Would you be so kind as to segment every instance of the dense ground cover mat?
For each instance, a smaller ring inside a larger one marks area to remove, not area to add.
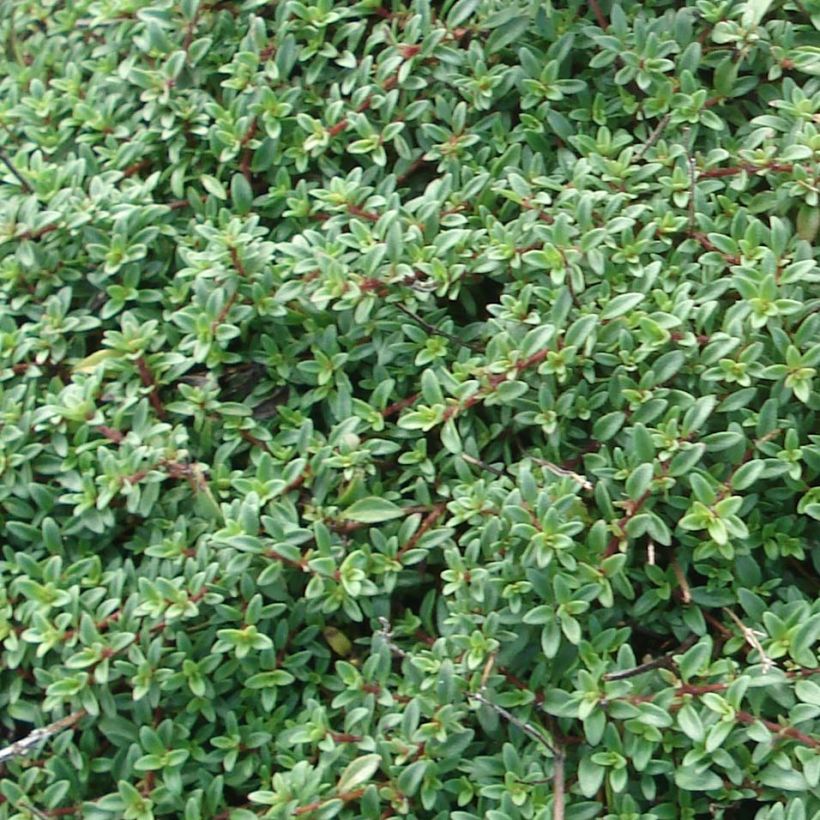
[[[245,0],[0,0],[0,818],[282,818],[589,819],[820,818],[820,423],[820,274],[816,244],[820,222],[820,4],[815,0],[455,0]]]

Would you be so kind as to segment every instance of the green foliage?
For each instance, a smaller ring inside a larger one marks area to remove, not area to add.
[[[820,275],[815,244],[820,224],[820,4],[815,0],[551,2],[547,0],[244,0],[1,0],[0,5],[0,521],[0,721],[6,745],[64,717],[45,744],[0,762],[0,818],[381,818],[734,818],[797,820],[820,817],[820,559]]]

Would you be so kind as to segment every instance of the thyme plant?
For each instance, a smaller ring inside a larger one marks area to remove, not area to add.
[[[0,0],[0,746],[0,818],[73,817],[87,820],[351,818],[684,820],[697,818],[820,819],[820,548],[820,274],[816,244],[820,219],[820,3],[816,0],[360,0]]]

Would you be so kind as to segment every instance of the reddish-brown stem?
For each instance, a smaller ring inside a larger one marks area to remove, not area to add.
[[[794,727],[756,716],[748,712],[741,710],[735,713],[736,719],[741,723],[748,725],[759,722],[776,735],[783,738],[788,738],[811,748],[820,748],[820,738],[802,732]],[[691,684],[685,684],[678,687],[675,691],[675,697],[681,697],[687,695],[695,697],[709,693],[716,693],[726,691],[730,685],[725,683],[695,685]],[[627,701],[634,703],[644,703],[653,701],[653,694],[628,696]],[[680,706],[673,703],[670,708],[674,710]],[[811,670],[816,674],[818,670]]]
[[[598,24],[600,28],[604,30],[608,29],[609,23],[603,12],[598,0],[589,0],[589,5],[592,10]]]
[[[383,418],[388,418],[399,413],[406,408],[413,405],[421,395],[418,393],[414,393],[409,396],[395,402],[386,407],[382,412]]]
[[[59,226],[52,223],[38,229],[26,231],[14,237],[19,240],[37,240],[48,234],[57,230]]]
[[[120,431],[105,425],[99,425],[96,429],[106,438],[119,445],[126,436]]]
[[[411,176],[428,162],[423,157],[419,157],[410,165],[406,171],[398,176],[396,180],[398,184],[402,184]]]
[[[123,481],[127,482],[132,485],[138,483],[144,479],[148,475],[149,471],[148,469],[137,470],[135,473],[124,477]]]
[[[690,234],[706,251],[719,253],[727,264],[732,265],[739,265],[741,261],[739,257],[728,254],[721,251],[710,241],[706,235],[700,232],[694,231]]]
[[[442,421],[447,421],[453,418],[461,412],[479,403],[484,400],[497,390],[499,386],[507,380],[507,373],[490,374],[486,386],[470,396],[461,404],[455,404],[448,406],[443,415]],[[546,357],[549,351],[546,347],[514,365],[516,376],[531,367],[540,364]]]
[[[156,775],[154,771],[148,771],[145,776],[142,782],[142,788],[139,790],[143,797],[148,797],[154,788],[155,784]]]
[[[199,18],[201,7],[198,5],[196,10],[193,16],[186,25],[184,38],[182,45],[182,50],[187,54],[193,41],[196,28]]]
[[[617,522],[617,528],[622,531],[628,523],[641,509],[651,495],[650,490],[646,490],[639,498],[630,504],[625,515]],[[621,540],[621,536],[616,533],[611,538],[602,557],[606,558],[614,554],[617,550]]]
[[[230,247],[230,255],[231,261],[233,265],[237,271],[243,278],[247,276],[247,272],[235,247]]]
[[[275,559],[287,564],[304,572],[310,572],[306,559],[302,558],[296,560],[286,557],[274,549],[270,549],[264,554],[269,558]]]
[[[246,441],[253,446],[257,447],[267,452],[271,452],[267,444],[246,430],[239,430],[239,433],[242,439]]]
[[[306,467],[296,478],[286,485],[281,494],[285,495],[301,487],[305,481],[309,476],[311,472],[309,467]]]
[[[724,691],[728,688],[728,684],[716,683],[714,684],[702,684],[698,685],[690,684],[684,684],[677,688],[676,693],[677,696],[690,695],[695,696]]]
[[[212,330],[215,331],[225,320],[231,308],[235,303],[238,297],[238,286],[227,300],[214,321],[212,325]],[[242,278],[247,278],[247,272],[235,247],[231,247],[229,252],[232,264]]]
[[[785,726],[775,722],[757,717],[744,711],[740,711],[736,713],[736,718],[741,722],[748,725],[759,721],[765,725],[767,729],[776,734],[787,737],[812,748],[820,748],[820,739],[809,735],[791,726]]]
[[[363,736],[346,733],[340,733],[332,731],[328,731],[328,734],[335,743],[358,743],[363,740]]]
[[[492,374],[488,380],[487,387],[470,396],[460,405],[451,405],[445,412],[442,420],[447,421],[462,411],[468,409],[486,398],[497,389],[500,384],[507,380],[506,374]],[[388,418],[413,405],[420,397],[421,393],[415,393],[386,407],[382,412],[383,417]],[[515,365],[516,375],[544,360],[549,351],[544,349],[519,362]]]
[[[101,632],[107,629],[111,625],[118,621],[122,614],[122,610],[118,609],[95,624],[96,629]],[[63,640],[65,641],[74,637],[77,633],[78,629],[68,629],[63,635]]]
[[[344,118],[332,126],[328,128],[328,134],[332,137],[336,136],[347,128],[348,124],[347,118]]]
[[[257,119],[254,116],[249,126],[243,135],[240,141],[240,147],[245,148],[255,136],[258,129]]]
[[[367,220],[372,222],[376,222],[380,219],[379,215],[373,212],[367,211],[354,204],[348,204],[347,209],[350,214]]]
[[[724,482],[719,496],[719,500],[729,495],[732,490],[732,483],[736,474],[739,469],[753,458],[759,446],[778,437],[782,431],[779,427],[755,440],[754,444],[745,451],[739,464],[734,467]]]
[[[128,166],[123,170],[123,175],[126,179],[148,168],[151,165],[147,159],[143,159]]]
[[[399,561],[403,555],[414,548],[423,535],[431,528],[444,512],[445,508],[445,504],[441,503],[436,505],[427,515],[422,521],[419,527],[413,535],[397,553],[396,557]]]
[[[318,801],[299,807],[294,810],[294,816],[302,816],[318,809],[325,805],[333,797],[327,799]],[[336,795],[336,797],[344,802],[348,802],[360,798],[364,793],[364,788],[359,788],[352,791]]]
[[[753,173],[757,173],[761,171],[769,171],[785,173],[791,173],[794,168],[793,164],[773,162],[760,166],[747,162],[743,162],[736,166],[729,167],[705,169],[698,174],[699,178],[718,178],[737,175],[743,172]]]
[[[159,388],[154,375],[144,356],[140,356],[136,362],[138,370],[143,386],[151,388],[149,395],[149,400],[160,419],[165,418],[165,410],[159,395]]]
[[[554,217],[543,211],[536,205],[532,204],[529,199],[524,199],[521,204],[523,208],[537,212],[537,218],[541,221],[551,225],[554,221]]]
[[[250,184],[251,179],[251,173],[250,169],[252,154],[249,144],[256,134],[258,129],[257,119],[254,117],[249,126],[243,135],[240,141],[240,146],[242,150],[242,158],[240,164],[240,171]]]
[[[238,296],[238,290],[235,290],[228,298],[214,321],[212,325],[212,330],[216,330],[225,320],[232,307],[235,303]]]

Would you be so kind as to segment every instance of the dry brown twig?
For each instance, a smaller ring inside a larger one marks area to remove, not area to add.
[[[761,659],[761,663],[764,673],[772,670],[776,665],[772,659],[768,657],[760,641],[758,636],[764,636],[764,633],[756,632],[744,624],[736,614],[731,609],[724,607],[724,612],[733,620],[740,630],[744,638],[749,645],[758,652]]]
[[[562,747],[548,740],[539,729],[532,724],[521,720],[514,715],[510,711],[488,699],[483,692],[484,686],[478,691],[467,695],[472,699],[496,712],[500,716],[546,748],[553,756],[553,771],[551,779],[553,784],[553,820],[564,820],[565,814],[565,772],[564,765],[565,755]],[[489,664],[485,671],[492,668]],[[494,664],[494,655],[491,660]]]
[[[457,345],[465,347],[475,352],[483,353],[483,348],[479,345],[462,339],[456,335],[443,330],[433,324],[428,322],[400,303],[391,303],[403,313],[430,333],[441,337],[447,339]]]
[[[671,566],[678,582],[680,589],[682,603],[687,604],[691,603],[692,598],[691,594],[691,590],[685,575],[677,560],[673,559],[671,562]]]
[[[67,729],[72,727],[88,713],[82,709],[43,727],[35,729],[25,737],[0,750],[0,764],[16,757],[27,755],[40,743]]]
[[[642,159],[644,155],[658,140],[668,124],[671,118],[671,113],[667,113],[661,120],[654,130],[652,131],[647,140],[641,147],[637,154],[637,159]]]
[[[521,720],[514,715],[508,710],[490,700],[481,691],[468,694],[472,699],[486,706],[497,713],[511,724],[515,726],[530,737],[538,742],[542,745],[555,756],[558,756],[558,751],[536,727],[529,723]]]
[[[697,642],[697,636],[693,635],[686,639],[674,652],[663,655],[655,659],[648,661],[630,669],[622,670],[604,675],[604,680],[609,681],[614,681],[621,680],[637,676],[651,670],[663,668],[668,669],[675,669],[674,655],[683,653]]]
[[[468,693],[469,698],[489,708],[547,749],[553,755],[553,820],[564,820],[565,775],[564,770],[564,751],[560,746],[550,740],[534,725],[518,718],[508,710],[487,698],[484,693],[487,682],[495,666],[496,656],[491,654],[482,672],[480,688],[478,692]],[[382,639],[396,656],[405,658],[409,655],[394,642],[392,626],[387,618],[379,617],[381,628],[375,634]]]
[[[379,617],[379,622],[381,626],[381,630],[377,631],[375,634],[383,639],[387,645],[393,652],[396,656],[403,658],[407,657],[407,653],[396,644],[393,640],[393,635],[392,626],[386,617]]]
[[[533,457],[533,461],[555,475],[561,477],[566,477],[570,478],[581,486],[581,488],[587,491],[591,491],[594,489],[592,483],[584,476],[573,471],[565,469],[546,460],[539,458]]]
[[[27,193],[32,193],[33,189],[31,185],[28,181],[15,167],[10,157],[4,149],[0,148],[0,160],[17,180]]]
[[[478,467],[499,477],[502,477],[506,475],[504,471],[466,453],[461,453],[461,458],[468,463]]]
[[[696,161],[694,157],[690,155],[688,158],[688,165],[690,185],[688,217],[688,229],[691,234],[695,230],[696,212],[695,200],[697,176]]]

